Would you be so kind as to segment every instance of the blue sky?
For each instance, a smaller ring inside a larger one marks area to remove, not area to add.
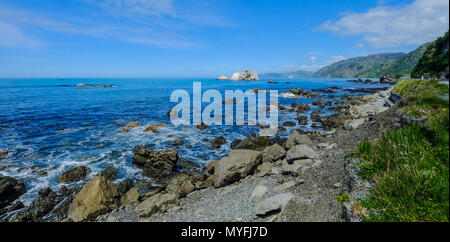
[[[448,0],[320,0],[140,0],[0,0],[0,77],[215,77],[221,75],[230,75],[237,70],[250,69],[259,72],[283,72],[299,70],[316,70],[321,67],[346,58],[382,52],[406,52],[414,49],[421,44],[433,40],[448,30],[449,21]]]

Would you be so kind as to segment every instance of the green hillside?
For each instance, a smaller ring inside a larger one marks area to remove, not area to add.
[[[403,53],[382,53],[380,54],[375,54],[362,57],[358,57],[344,60],[322,68],[315,73],[314,77],[337,78],[343,78],[366,77],[379,77],[383,75],[369,76],[363,76],[360,74],[372,70],[375,66],[379,66],[388,62],[392,62],[400,59],[407,55]]]
[[[449,33],[447,32],[443,37],[439,37],[437,40],[430,44],[418,63],[412,71],[411,76],[415,77],[419,77],[424,74],[428,74],[434,77],[440,78],[442,74],[447,75],[448,79],[449,67],[449,61],[448,63],[449,55],[448,51],[449,47]]]
[[[411,72],[418,62],[419,60],[427,49],[430,44],[428,43],[419,47],[415,50],[409,53],[401,58],[397,60],[390,60],[385,63],[378,65],[374,66],[366,71],[358,74],[356,77],[360,78],[369,77],[380,77],[386,74],[396,75],[409,76]]]

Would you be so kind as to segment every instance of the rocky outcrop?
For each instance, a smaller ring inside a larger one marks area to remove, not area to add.
[[[157,127],[164,127],[167,125],[164,123],[155,123],[150,125],[143,131],[146,132],[159,133],[159,129],[158,131]]]
[[[159,211],[166,211],[168,207],[169,204],[174,203],[176,202],[177,196],[176,194],[170,193],[163,194],[159,193],[157,193],[139,204],[138,209],[139,217],[149,217],[155,213]]]
[[[0,150],[0,158],[4,157],[4,156],[8,155],[9,151],[8,153],[8,150]]]
[[[208,125],[207,125],[203,123],[196,125],[196,128],[200,130],[204,130],[208,128]]]
[[[252,150],[233,150],[228,156],[223,158],[219,160],[214,168],[214,187],[222,187],[229,184],[239,180],[243,178],[252,173],[255,168],[260,161],[261,157],[260,152]]]
[[[68,170],[63,173],[58,179],[58,182],[63,183],[67,183],[79,181],[83,179],[87,176],[88,176],[90,172],[90,168],[89,168],[85,166],[80,166]]]
[[[34,222],[41,221],[44,216],[51,212],[54,207],[60,202],[62,198],[58,196],[56,192],[55,192],[49,188],[39,190],[39,197],[37,198],[27,207],[14,216],[11,221],[16,222]]]
[[[248,136],[248,137],[241,141],[233,141],[232,146],[231,144],[232,149],[245,149],[261,151],[266,147],[270,146],[270,138],[266,136],[257,136],[254,134],[252,134]]]
[[[247,70],[245,71],[243,71],[235,73],[231,76],[230,80],[237,81],[242,81],[240,80],[248,81],[259,80],[259,78],[256,72]]]
[[[294,88],[296,89],[292,89],[284,91],[281,95],[282,97],[289,98],[301,98],[299,97],[308,98],[316,98],[320,97],[320,94],[299,88]]]
[[[215,80],[228,80],[230,79],[226,76],[220,76],[220,77]]]
[[[120,204],[123,205],[138,205],[139,203],[139,199],[140,195],[137,188],[135,187],[133,187],[122,196],[120,200]]]
[[[211,149],[214,150],[219,149],[222,145],[226,144],[227,141],[226,140],[223,136],[220,136],[215,138],[210,141],[211,145]]]
[[[111,181],[115,179],[118,172],[119,171],[115,168],[111,166],[107,167],[102,171],[100,175],[106,178],[106,179]]]
[[[178,157],[178,153],[175,149],[167,150],[157,151],[147,148],[143,146],[137,146],[134,150],[134,155],[132,161],[135,164],[139,166],[144,167],[144,174],[152,178],[157,179],[167,177],[173,175],[177,163]]]
[[[87,182],[76,196],[69,208],[68,215],[68,219],[69,219],[75,222],[78,222],[95,219],[97,216],[113,210],[118,207],[119,201],[119,194],[116,186],[101,176],[96,176]]]
[[[0,209],[5,207],[20,196],[26,192],[25,186],[22,182],[18,182],[18,181],[11,177],[0,177]]]
[[[285,157],[286,153],[286,152],[283,147],[282,147],[278,144],[274,144],[264,149],[261,153],[261,158],[263,163],[268,162],[274,162]]]

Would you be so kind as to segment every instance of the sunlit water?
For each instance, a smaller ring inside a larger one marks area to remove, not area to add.
[[[119,170],[118,181],[129,178],[142,179],[141,170],[132,165],[133,148],[138,145],[145,145],[154,149],[171,149],[172,140],[181,139],[188,146],[176,147],[181,157],[205,165],[209,162],[227,155],[230,149],[230,143],[236,139],[241,139],[253,133],[258,133],[259,128],[255,126],[212,126],[200,132],[195,126],[172,126],[166,112],[177,103],[170,103],[170,94],[176,89],[184,89],[192,94],[192,83],[199,80],[202,84],[202,91],[215,88],[223,94],[225,90],[234,90],[239,89],[244,91],[255,88],[282,91],[293,88],[314,89],[334,86],[348,88],[379,86],[348,82],[343,79],[277,79],[278,84],[269,84],[266,80],[237,82],[190,78],[192,79],[6,79],[0,79],[0,150],[9,150],[8,156],[0,160],[0,167],[9,167],[0,171],[1,176],[11,176],[26,183],[27,193],[20,198],[27,204],[36,196],[39,188],[50,187],[56,190],[62,185],[56,180],[64,171],[76,166],[84,165],[91,168],[90,176],[84,180],[70,186],[80,185],[107,166],[114,166]],[[218,136],[224,136],[229,143],[216,150],[210,150],[210,144],[205,139],[209,140]],[[156,134],[143,132],[145,127],[156,122],[168,123],[168,127],[159,127],[160,133]],[[280,97],[278,101],[286,106],[293,102],[311,104],[313,99],[293,99]],[[113,84],[117,87],[109,88],[75,87],[78,83],[93,84]],[[131,121],[139,121],[143,127],[132,128],[129,133],[122,133],[122,127]],[[296,113],[280,113],[279,123],[289,120],[295,121]],[[310,130],[311,120],[308,125],[289,128],[280,135],[287,136],[292,129]],[[325,95],[338,95],[346,92],[339,92]],[[323,112],[330,114],[330,110],[324,109]],[[311,111],[319,109],[312,106]],[[169,137],[172,133],[177,137]]]

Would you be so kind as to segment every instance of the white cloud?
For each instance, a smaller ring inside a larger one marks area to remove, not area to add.
[[[289,65],[285,66],[285,69],[289,71],[316,71],[324,66],[322,65]]]
[[[37,47],[42,45],[39,40],[36,39],[23,33],[20,29],[14,26],[7,23],[0,22],[0,47],[26,47],[24,48],[33,47]]]
[[[417,0],[412,3],[402,6],[380,6],[370,9],[364,13],[346,13],[342,18],[337,21],[329,21],[324,23],[321,27],[321,29],[330,31],[334,33],[346,36],[362,36],[364,41],[376,47],[394,47],[404,45],[419,45],[433,40],[442,35],[448,30],[449,22],[449,0]]]
[[[329,62],[332,63],[338,62],[346,59],[346,57],[342,56],[331,56]]]
[[[311,62],[316,62],[317,61],[317,57],[313,56],[310,56],[309,58]]]
[[[111,9],[120,12],[124,14],[137,15],[156,16],[171,15],[175,15],[175,11],[173,7],[173,0],[104,0],[97,4],[102,7]]]

